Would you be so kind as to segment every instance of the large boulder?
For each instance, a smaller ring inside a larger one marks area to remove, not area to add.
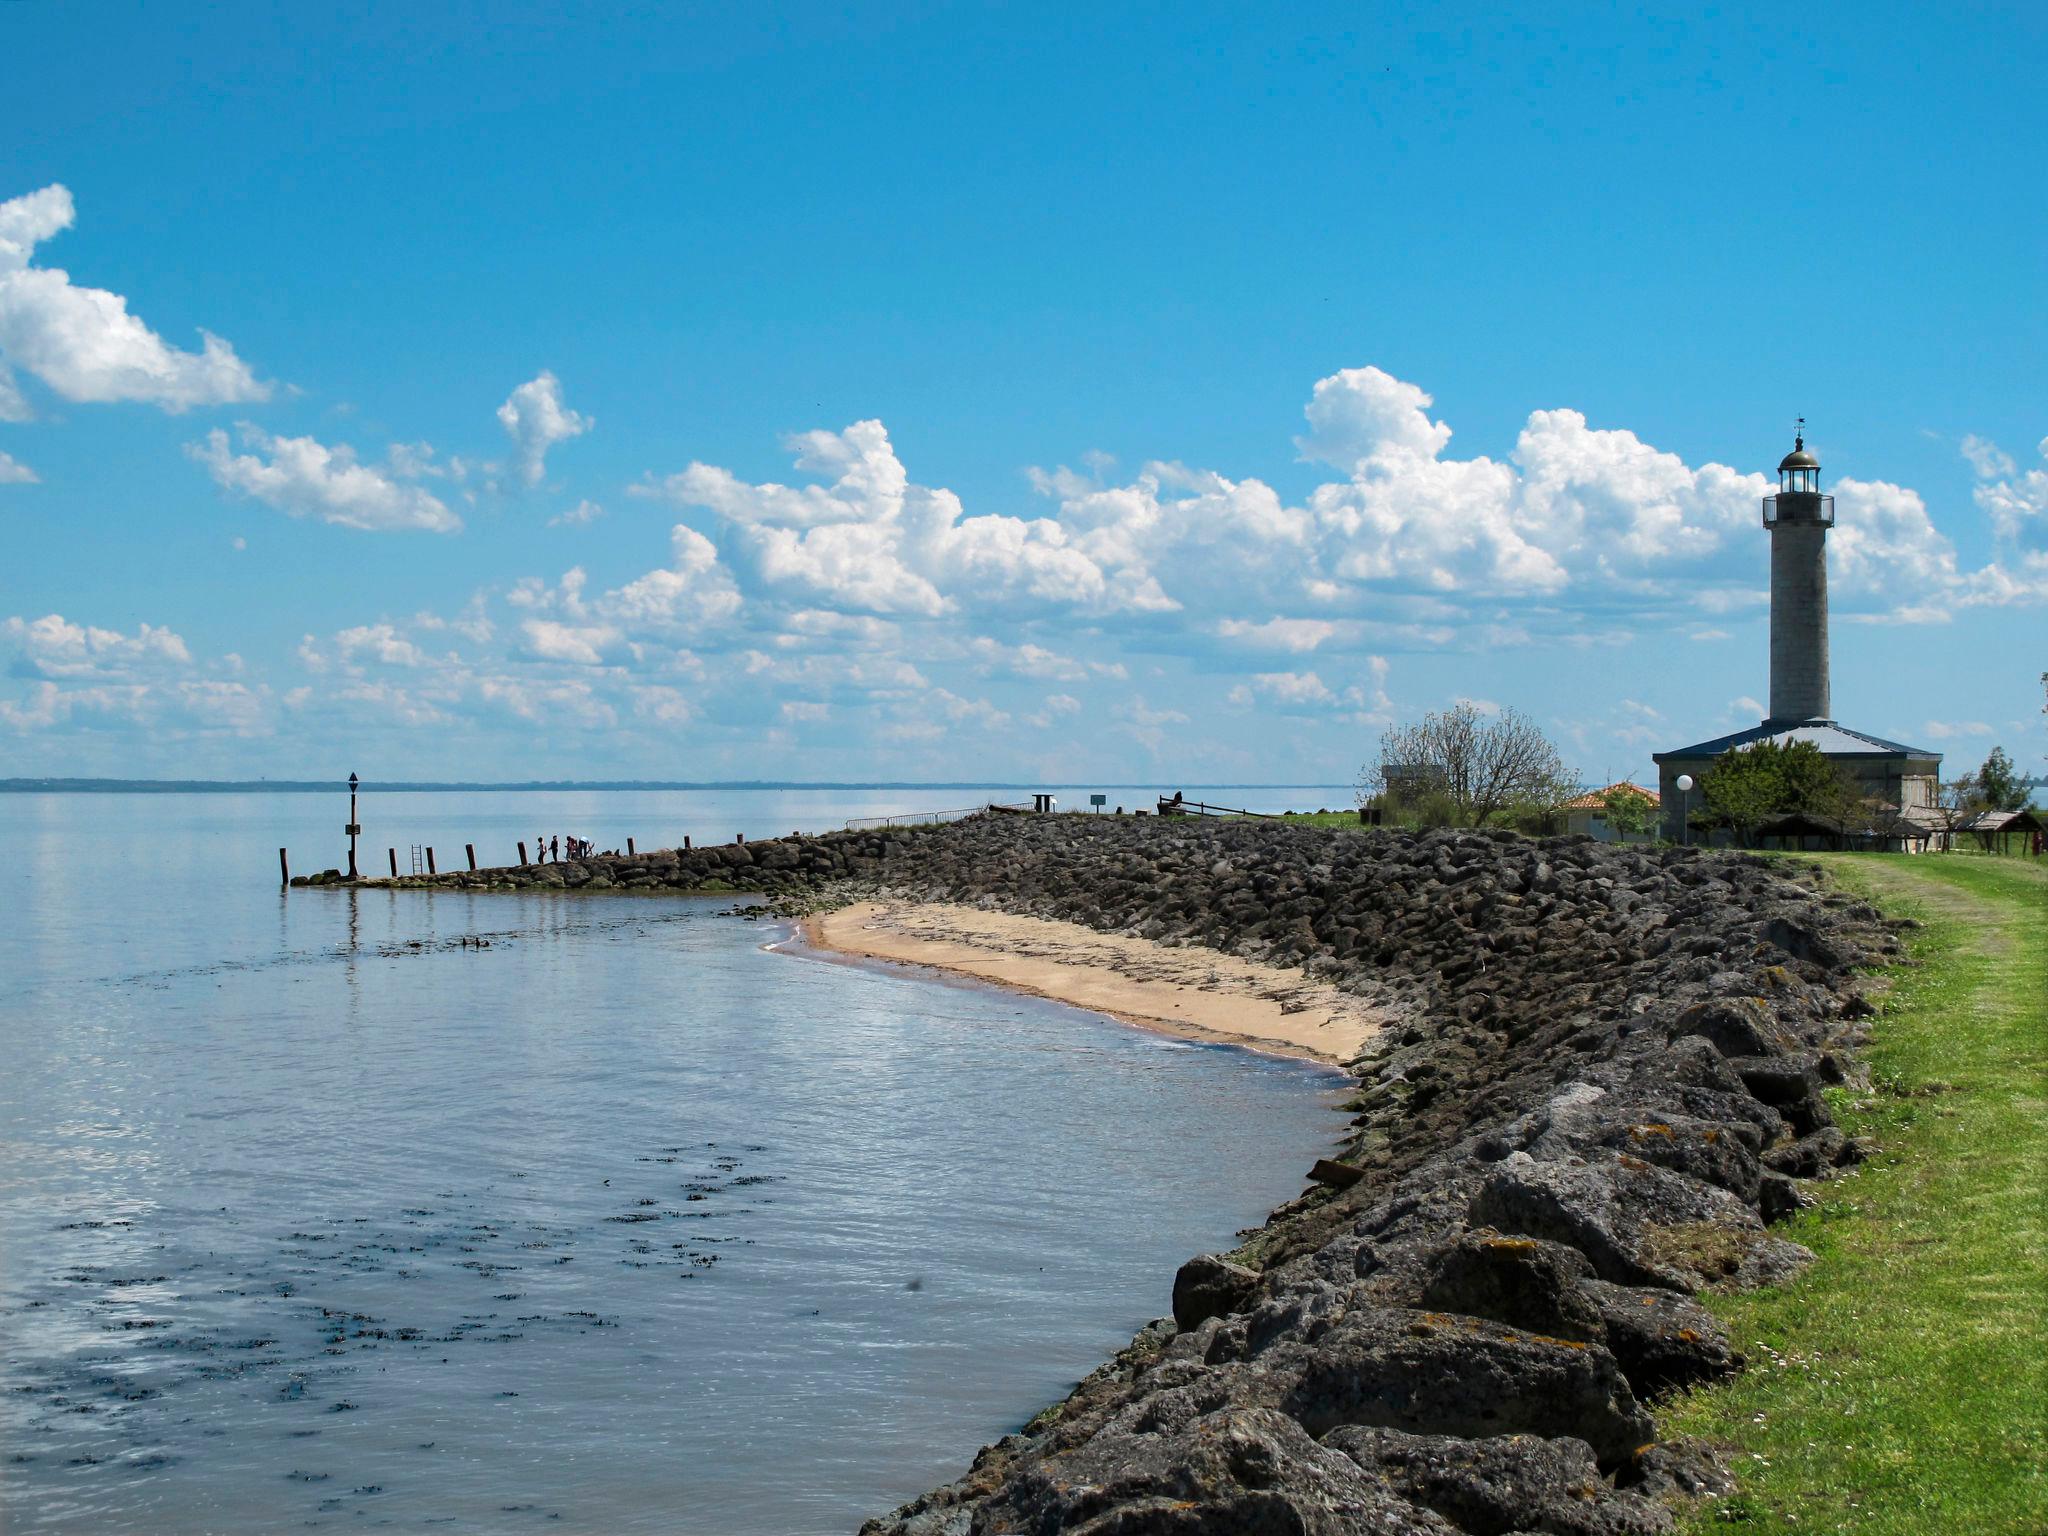
[[[1576,1436],[1591,1445],[1604,1466],[1620,1466],[1655,1434],[1612,1357],[1603,1346],[1534,1334],[1470,1316],[1396,1308],[1360,1307],[1349,1312],[1311,1343],[1291,1337],[1257,1356],[1251,1368],[1253,1387],[1316,1435],[1342,1425],[1376,1425],[1429,1435],[1484,1436],[1521,1432]]]
[[[1539,1162],[1522,1152],[1504,1158],[1471,1200],[1470,1220],[1508,1234],[1548,1239],[1584,1252],[1599,1277],[1621,1284],[1656,1285],[1691,1292],[1733,1271],[1718,1258],[1730,1246],[1742,1251],[1763,1233],[1757,1213],[1733,1195],[1620,1152],[1564,1162]],[[1711,1264],[1695,1258],[1693,1242],[1653,1241],[1661,1233],[1696,1234],[1704,1227],[1724,1233]]]
[[[974,1528],[1047,1536],[1458,1536],[1457,1527],[1402,1498],[1349,1455],[1318,1444],[1293,1419],[1269,1409],[1230,1406],[1160,1432],[1118,1422],[1073,1450],[1032,1463],[1002,1492],[999,1518]]]
[[[1503,1536],[1517,1532],[1564,1536],[1662,1536],[1674,1527],[1668,1510],[1635,1493],[1618,1491],[1603,1478],[1591,1448],[1576,1439],[1518,1435],[1473,1439],[1416,1436],[1383,1428],[1345,1427],[1331,1432],[1324,1441],[1378,1474],[1398,1494],[1445,1517],[1470,1536]]]
[[[1257,1291],[1259,1276],[1257,1272],[1216,1255],[1201,1255],[1182,1265],[1173,1285],[1172,1306],[1175,1323],[1183,1330],[1192,1330],[1211,1317],[1227,1315],[1247,1308]]]

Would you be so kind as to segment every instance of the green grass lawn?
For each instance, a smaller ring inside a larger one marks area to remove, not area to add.
[[[1661,1416],[1666,1435],[1696,1435],[1727,1447],[1740,1492],[1696,1509],[1687,1527],[1695,1532],[2048,1533],[2048,1092],[2048,871],[2038,861],[1976,856],[1833,855],[1819,857],[1840,884],[1926,926],[1908,937],[1916,965],[1898,970],[1873,1025],[1870,1090],[1835,1090],[1835,1113],[1848,1132],[1873,1138],[1881,1149],[1865,1167],[1813,1189],[1820,1203],[1779,1230],[1816,1251],[1818,1263],[1785,1289],[1708,1298],[1751,1363],[1743,1377],[1667,1404]]]

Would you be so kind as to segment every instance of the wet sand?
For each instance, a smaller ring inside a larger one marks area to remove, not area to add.
[[[1385,1021],[1381,1010],[1295,970],[1255,963],[1204,948],[1167,946],[1143,938],[1103,933],[1080,925],[939,903],[864,902],[808,918],[803,936],[815,949],[858,958],[926,966],[977,978],[1188,1038],[1225,1042],[1339,1065],[1355,1057]]]

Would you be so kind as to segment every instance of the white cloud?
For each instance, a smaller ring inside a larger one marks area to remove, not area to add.
[[[1077,681],[1086,679],[1092,671],[1090,665],[1030,642],[1002,643],[988,637],[976,637],[969,642],[968,649],[977,661],[977,670],[984,675],[1001,674],[1050,681]]]
[[[604,507],[593,501],[583,498],[572,508],[548,520],[548,526],[582,526],[594,522],[603,515]]]
[[[1431,395],[1372,366],[1342,370],[1317,382],[1305,411],[1311,432],[1295,441],[1304,459],[1357,474],[1373,463],[1435,459],[1453,435],[1448,425],[1430,420],[1426,412],[1434,403]]]
[[[2022,475],[2012,458],[1980,439],[1965,439],[1965,450],[1983,483],[1974,488],[1974,500],[1991,521],[1995,535],[2001,540],[2029,551],[2048,550],[2048,470],[2033,467]],[[2048,459],[2048,438],[2038,446],[2043,459]]]
[[[188,454],[207,467],[221,487],[247,495],[294,517],[314,516],[325,522],[366,531],[418,530],[447,533],[461,529],[461,519],[436,497],[419,486],[402,483],[384,470],[360,463],[349,445],[326,446],[309,437],[278,438],[249,423],[237,425],[247,453],[233,453],[226,432],[214,428],[203,442],[188,445]]]
[[[203,330],[200,353],[176,350],[130,312],[123,296],[101,289],[76,286],[64,270],[32,265],[36,247],[69,228],[76,218],[72,195],[59,183],[0,204],[0,382],[0,419],[23,420],[30,412],[6,364],[32,374],[63,399],[77,403],[142,402],[176,413],[196,406],[264,400],[271,394],[224,339]]]
[[[1993,442],[1970,433],[1961,440],[1960,450],[1979,478],[1988,479],[2012,475],[2016,468],[2014,460]]]
[[[39,478],[29,466],[20,462],[4,451],[0,451],[0,484],[31,484],[39,482]]]
[[[549,619],[528,619],[521,624],[528,653],[537,659],[587,666],[603,666],[607,653],[622,643],[624,636],[618,627],[606,624],[569,624]]]
[[[192,658],[184,640],[169,629],[142,623],[134,635],[74,623],[54,613],[32,620],[12,616],[0,624],[0,637],[18,652],[25,669],[37,677],[57,679],[108,678],[128,679],[141,673],[191,665]]]
[[[1961,584],[1954,547],[1933,525],[1920,494],[1892,483],[1844,478],[1836,484],[1837,522],[1828,544],[1830,594],[1884,598],[1907,593],[1920,600],[1915,606],[1939,613],[1944,595],[1957,591]]]
[[[1062,718],[1078,713],[1083,707],[1081,701],[1073,696],[1061,693],[1045,696],[1039,710],[1024,717],[1025,723],[1039,729],[1049,728]]]
[[[1929,720],[1922,726],[1923,734],[1934,740],[1944,740],[1965,737],[1982,737],[1992,735],[1994,730],[1987,723],[1976,721],[1946,722],[1935,720]]]
[[[260,734],[269,728],[269,688],[227,676],[203,676],[183,639],[169,629],[144,623],[132,634],[72,622],[54,613],[32,620],[14,616],[0,623],[0,648],[17,653],[11,674],[31,680],[25,694],[15,699],[0,698],[0,723],[22,733],[67,727],[110,730],[142,728],[166,738],[181,734]],[[229,655],[213,670],[230,674],[241,671],[240,658]]]
[[[21,393],[18,382],[6,364],[4,356],[0,356],[0,422],[20,423],[32,420],[34,413],[25,396]]]
[[[374,625],[353,627],[339,632],[334,637],[335,647],[344,664],[366,659],[385,665],[413,668],[427,666],[429,658],[417,645],[403,636],[389,622]]]
[[[514,445],[516,465],[521,479],[528,485],[537,485],[545,475],[545,456],[554,445],[591,431],[595,421],[565,406],[558,378],[550,371],[544,370],[533,379],[515,388],[498,410],[496,416]]]
[[[1248,706],[1259,696],[1286,708],[1335,705],[1338,699],[1314,671],[1303,672],[1278,672],[1254,674],[1244,683],[1233,689],[1229,696],[1231,703]]]
[[[1313,651],[1326,641],[1345,632],[1348,626],[1325,620],[1277,617],[1260,623],[1234,619],[1223,620],[1215,631],[1222,638],[1239,641],[1251,648],[1303,653]]]

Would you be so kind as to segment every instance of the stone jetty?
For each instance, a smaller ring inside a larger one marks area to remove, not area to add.
[[[1386,1006],[1397,1020],[1358,1061],[1348,1149],[1234,1252],[1194,1257],[1175,1278],[1172,1311],[1057,1405],[980,1454],[963,1477],[864,1527],[864,1536],[992,1536],[996,1533],[1179,1536],[1200,1532],[1632,1535],[1670,1530],[1676,1504],[1727,1485],[1706,1451],[1658,1441],[1658,1396],[1742,1368],[1700,1292],[1789,1280],[1811,1256],[1771,1230],[1861,1150],[1833,1125],[1821,1088],[1850,1076],[1868,1007],[1857,974],[1900,953],[1895,932],[1875,910],[1758,856],[1459,832],[1350,832],[1272,822],[989,816],[939,827],[859,832],[438,877],[437,886],[662,887],[762,891],[794,909],[853,888],[1055,918],[1292,966]]]

